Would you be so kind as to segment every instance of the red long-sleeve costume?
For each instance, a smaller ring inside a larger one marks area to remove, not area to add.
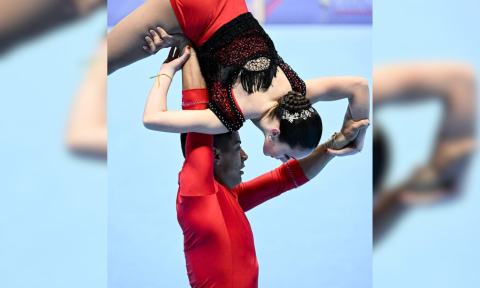
[[[242,183],[233,189],[229,189],[214,179],[213,145],[213,135],[189,133],[187,137],[186,148],[186,158],[179,176],[179,188],[177,196],[177,217],[184,234],[184,248],[188,277],[192,287],[250,288],[258,286],[258,265],[255,251],[253,234],[245,212],[268,200],[277,196],[284,192],[301,185],[308,181],[296,160],[293,159],[276,169],[250,181]],[[183,103],[192,103],[186,109],[205,109],[208,102],[208,90],[204,89],[184,90]]]

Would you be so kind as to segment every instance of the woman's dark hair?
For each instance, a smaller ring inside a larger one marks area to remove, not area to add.
[[[322,122],[318,113],[311,105],[310,101],[300,93],[294,91],[290,91],[278,100],[279,105],[272,110],[268,116],[272,119],[278,119],[280,123],[280,130],[279,141],[287,143],[290,147],[294,148],[315,149],[319,144],[322,133]]]

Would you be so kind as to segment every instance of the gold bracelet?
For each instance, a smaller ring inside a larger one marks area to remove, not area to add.
[[[170,75],[163,73],[150,77],[150,79],[154,78],[158,78],[158,88],[160,88],[160,76],[164,75],[170,78],[172,82],[173,80],[173,79]]]

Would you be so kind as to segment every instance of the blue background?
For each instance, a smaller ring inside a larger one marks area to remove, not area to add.
[[[87,18],[59,28],[17,47],[0,59],[0,204],[0,288],[51,288],[56,287],[83,288],[106,287],[107,283],[107,166],[105,161],[94,161],[71,155],[65,145],[66,126],[75,95],[91,61],[94,57],[99,42],[105,35],[106,9],[102,8]]]
[[[108,287],[188,287],[183,248],[183,235],[176,218],[175,201],[178,187],[177,177],[183,162],[178,135],[151,131],[144,128],[142,122],[143,109],[153,81],[148,77],[156,74],[169,51],[161,51],[156,55],[120,70],[109,76],[108,105],[109,136],[108,211]],[[371,287],[371,156],[371,130],[368,131],[364,151],[356,156],[335,159],[312,181],[299,189],[293,190],[246,213],[253,230],[260,269],[259,287]],[[266,30],[272,38],[280,55],[305,79],[337,75],[355,75],[366,77],[371,84],[371,26],[265,26]],[[249,154],[243,179],[248,180],[277,167],[281,163],[262,154],[263,135],[249,120],[240,131],[243,149]],[[348,100],[315,104],[324,122],[323,142],[341,127]],[[181,74],[177,72],[170,89],[167,107],[172,110],[181,109]]]
[[[254,16],[256,12],[252,8],[257,6],[255,2],[264,2],[265,21],[269,24],[302,23],[320,23],[324,24],[335,23],[368,24],[372,24],[372,0],[262,0],[258,1],[252,0],[245,0],[250,10],[251,9]],[[108,26],[112,27],[132,11],[147,1],[145,0],[108,0]]]
[[[480,172],[477,155],[472,163],[463,194],[457,200],[435,205],[416,207],[406,214],[384,239],[375,247],[373,255],[373,271],[374,287],[388,288],[445,287],[480,287],[479,269],[480,265],[480,208],[480,201],[478,176]],[[478,74],[480,66],[478,28],[480,24],[478,16],[480,6],[478,1],[463,1],[449,2],[409,0],[405,1],[376,1],[374,9],[373,42],[374,65],[411,60],[460,60],[473,66]],[[389,185],[397,183],[409,175],[417,164],[425,163],[431,153],[442,110],[439,102],[432,101],[409,107],[389,107],[376,110],[374,116],[374,125],[381,122],[388,136],[391,145],[394,165],[390,169],[387,181]]]

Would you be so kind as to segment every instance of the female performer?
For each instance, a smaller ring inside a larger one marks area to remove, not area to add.
[[[202,111],[160,111],[146,109],[144,116],[145,127],[156,130],[181,133],[192,132],[215,134],[238,130],[247,119],[251,119],[265,134],[264,154],[285,161],[291,158],[302,158],[311,153],[320,141],[322,126],[320,116],[311,106],[310,102],[337,100],[343,98],[349,98],[349,108],[347,112],[354,120],[367,119],[369,112],[369,98],[368,85],[365,79],[358,77],[336,77],[318,78],[304,82],[278,54],[272,41],[259,24],[248,11],[244,0],[214,1],[149,0],[117,24],[108,34],[109,56],[109,73],[167,47],[178,46],[181,50],[190,43],[184,38],[176,36],[182,31],[198,48],[194,55],[206,80],[210,93],[209,109]],[[159,88],[163,93],[167,91],[157,87],[161,82],[170,81],[174,71],[160,71],[158,78],[160,82],[154,85],[149,97],[149,102]],[[355,147],[341,153],[352,153],[362,150],[365,130],[356,139]],[[150,47],[141,47],[145,38]],[[149,30],[153,39],[143,33]],[[151,27],[157,27],[158,33],[154,31]]]

